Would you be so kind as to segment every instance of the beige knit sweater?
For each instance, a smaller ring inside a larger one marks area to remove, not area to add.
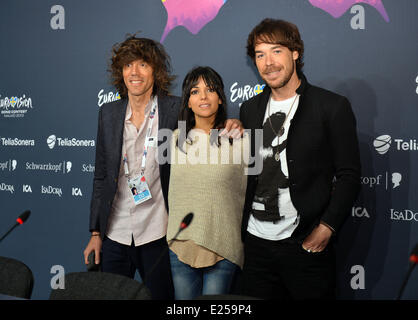
[[[222,138],[220,147],[209,144],[209,135],[199,130],[191,130],[189,137],[193,140],[193,144],[184,143],[183,148],[186,154],[176,147],[176,143],[179,130],[175,130],[171,145],[171,170],[168,199],[169,203],[169,215],[167,237],[169,242],[175,235],[184,216],[190,212],[194,212],[194,218],[189,227],[179,235],[178,240],[192,240],[197,244],[210,250],[236,264],[242,268],[243,262],[243,245],[241,239],[241,225],[247,179],[244,171],[248,164],[249,140],[247,134],[241,139],[235,140],[232,146],[226,138]]]

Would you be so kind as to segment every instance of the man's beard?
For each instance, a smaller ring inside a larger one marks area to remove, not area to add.
[[[289,68],[289,72],[285,73],[284,76],[284,77],[279,83],[275,84],[274,84],[269,81],[265,79],[264,79],[268,85],[271,89],[279,89],[287,85],[287,84],[290,80],[294,72],[294,65],[293,63],[290,70]],[[268,72],[276,70],[277,69],[268,70],[268,69],[264,72]],[[283,68],[282,66],[278,71],[282,72]]]

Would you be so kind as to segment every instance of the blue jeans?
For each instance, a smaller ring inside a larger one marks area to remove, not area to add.
[[[237,267],[235,264],[225,259],[218,262],[214,266],[199,268],[194,268],[180,261],[175,253],[170,250],[170,260],[172,275],[174,286],[174,295],[176,300],[190,300],[202,295],[209,295],[228,294],[230,290]]]

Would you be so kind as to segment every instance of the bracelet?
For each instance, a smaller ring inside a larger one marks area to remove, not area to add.
[[[91,236],[100,236],[100,233],[96,233],[98,234],[91,234]]]

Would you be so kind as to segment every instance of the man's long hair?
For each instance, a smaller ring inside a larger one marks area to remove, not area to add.
[[[247,54],[253,61],[255,64],[255,49],[256,45],[261,43],[278,44],[288,48],[291,52],[296,51],[300,54],[296,62],[296,69],[299,75],[302,70],[303,64],[304,44],[299,32],[297,26],[287,21],[268,18],[266,18],[259,23],[250,33],[247,40]]]
[[[136,60],[141,59],[153,68],[154,84],[152,94],[168,94],[171,84],[175,77],[171,75],[171,65],[170,58],[161,44],[151,39],[145,38],[138,38],[134,35],[128,35],[127,39],[121,43],[115,44],[112,48],[112,56],[109,70],[111,74],[111,79],[112,83],[116,88],[122,98],[126,97],[128,93],[123,77],[123,67]]]

